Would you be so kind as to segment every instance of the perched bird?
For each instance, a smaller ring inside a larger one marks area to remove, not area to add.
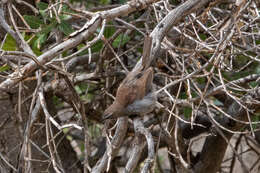
[[[156,104],[157,98],[155,92],[153,92],[153,87],[152,83],[153,79],[153,68],[151,67],[142,72],[132,73],[132,72],[123,80],[118,89],[116,95],[116,97],[112,105],[111,105],[105,110],[103,115],[103,119],[114,118],[122,117],[123,116],[138,115],[142,115],[151,112],[154,108]]]

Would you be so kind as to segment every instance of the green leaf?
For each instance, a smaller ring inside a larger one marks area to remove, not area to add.
[[[188,97],[186,93],[185,92],[181,92],[180,94],[180,98],[183,99],[187,99]]]
[[[48,19],[49,17],[47,13],[45,13],[47,12],[43,10],[39,10],[40,14],[43,18],[44,19]]]
[[[200,33],[199,36],[201,40],[205,41],[207,38],[208,37],[204,34]]]
[[[185,107],[184,110],[184,116],[187,118],[191,117],[192,110],[193,109],[189,107]]]
[[[127,35],[121,34],[114,40],[113,44],[112,42],[113,47],[118,48],[121,46],[125,45],[130,39]]]
[[[105,38],[109,38],[110,37],[114,34],[116,30],[115,27],[112,27],[108,26],[110,27],[106,27],[104,31],[104,34]],[[111,24],[112,26],[112,22],[109,22],[108,25],[110,25]]]
[[[205,84],[206,82],[206,78],[205,77],[201,77],[196,79],[199,84]]]
[[[137,47],[136,50],[140,53],[144,52],[142,51],[144,50],[140,47]]]
[[[37,6],[39,10],[44,10],[48,8],[48,3],[40,2],[35,5]]]
[[[171,4],[175,5],[179,5],[181,3],[180,0],[171,0]]]
[[[102,49],[103,45],[103,42],[99,40],[99,41],[94,44],[91,48],[91,51],[94,52],[98,52]]]
[[[43,53],[40,51],[41,50],[37,48],[37,46],[36,42],[38,38],[38,36],[34,37],[34,38],[30,40],[29,44],[31,47],[34,53],[38,56],[39,56]]]
[[[258,82],[254,81],[250,82],[249,85],[253,88],[257,87],[258,86]]]
[[[59,16],[62,21],[65,21],[71,19],[71,15],[64,14]],[[71,25],[70,24],[70,26],[71,26]]]
[[[62,107],[64,103],[56,96],[54,96],[53,95],[52,100],[55,106],[60,107]]]
[[[3,45],[2,49],[6,51],[15,51],[17,48],[16,42],[10,34],[8,34],[5,41],[4,45]]]
[[[250,58],[244,55],[237,55],[236,57],[237,63],[240,63],[238,64],[242,66],[247,63],[249,59]]]
[[[77,85],[74,87],[76,91],[78,94],[82,94],[83,90],[82,92],[82,89]]]
[[[3,72],[9,70],[11,68],[6,64],[0,67],[0,72]]]
[[[110,0],[102,0],[100,1],[102,5],[106,5],[110,3]]]
[[[252,122],[259,122],[260,120],[259,114],[257,115],[252,117]],[[253,129],[255,130],[257,128],[257,124],[252,124]]]
[[[83,83],[81,83],[77,85],[76,84],[75,88],[78,94],[80,94],[80,98],[84,101],[86,102],[90,102],[94,97],[95,96],[92,92],[92,90],[95,90],[96,88],[95,84]],[[86,94],[87,89],[88,91]]]
[[[65,21],[60,21],[62,22],[58,25],[58,29],[62,32],[67,36],[71,34],[73,32],[74,32],[73,28],[72,27],[69,23]]]
[[[88,49],[83,50],[83,51],[81,49],[87,45],[83,44],[80,44],[77,46],[77,50],[81,50],[83,52],[81,52],[78,54],[79,56],[84,55],[88,53]]]
[[[65,3],[62,7],[62,10],[61,11],[63,12],[76,13],[76,12],[70,9],[69,6],[68,7]]]
[[[24,18],[31,28],[35,29],[39,28],[41,24],[44,24],[43,20],[38,17],[30,15],[24,15]]]
[[[255,70],[254,70],[256,74],[260,74],[260,65],[258,64],[255,68]]]
[[[40,2],[35,5],[38,7],[41,17],[42,16],[45,20],[48,15],[45,10],[48,8],[48,3]]]
[[[119,0],[120,5],[121,4],[124,4],[128,1],[126,0]]]
[[[24,33],[22,34],[23,36],[25,41],[27,41],[32,38],[32,35],[30,34]]]
[[[38,48],[39,49],[40,49],[42,44],[45,43],[45,42],[47,38],[47,34],[40,34],[36,36],[38,37],[34,43],[34,46]]]
[[[38,56],[42,55],[43,53],[39,50],[41,49],[35,48],[32,49],[34,53]]]
[[[80,86],[78,87],[82,90],[80,91],[85,91],[89,88],[89,84],[87,83],[81,83],[76,86]]]
[[[30,40],[29,44],[31,47],[34,53],[38,56],[39,56],[43,53],[40,50],[43,44],[46,42],[48,34],[40,33],[38,33],[34,38]]]
[[[56,27],[57,23],[57,21],[54,21],[48,25],[43,27],[39,34],[49,34],[47,33],[51,32],[52,29]]]
[[[224,106],[222,102],[221,102],[217,99],[215,99],[214,102],[215,105],[218,106]]]

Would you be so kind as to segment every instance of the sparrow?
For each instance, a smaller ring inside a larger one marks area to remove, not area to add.
[[[152,112],[156,104],[157,98],[155,92],[153,92],[153,83],[152,85],[153,77],[153,68],[151,67],[141,72],[130,72],[127,76],[122,82],[118,88],[116,95],[116,97],[112,105],[111,105],[105,110],[103,116],[103,120],[112,118],[111,119],[120,117],[124,116],[137,115],[142,115]]]

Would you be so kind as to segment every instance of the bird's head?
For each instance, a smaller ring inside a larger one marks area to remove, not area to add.
[[[119,103],[115,101],[114,102],[114,103],[107,108],[104,112],[102,118],[103,120],[117,118],[121,116],[123,116],[124,110],[124,106]]]

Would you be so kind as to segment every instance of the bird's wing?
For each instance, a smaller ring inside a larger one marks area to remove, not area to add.
[[[142,98],[150,92],[151,92],[152,88],[153,74],[153,70],[152,67],[149,68],[143,72],[136,73],[135,75],[131,74],[126,77],[120,85],[117,91],[116,98],[117,101],[124,106],[126,106],[133,103],[134,101],[144,99]]]
[[[116,99],[121,105],[126,106],[133,103],[136,99],[136,97],[138,94],[138,87],[137,87],[135,82],[131,81],[127,81],[129,82],[125,82],[121,83],[117,91],[116,98]]]
[[[151,67],[149,68],[145,71],[143,73],[141,77],[137,80],[136,84],[139,89],[138,94],[138,98],[136,99],[140,100],[138,99],[143,99],[144,95],[145,97],[150,91],[151,93],[152,88],[153,74],[153,68]]]

